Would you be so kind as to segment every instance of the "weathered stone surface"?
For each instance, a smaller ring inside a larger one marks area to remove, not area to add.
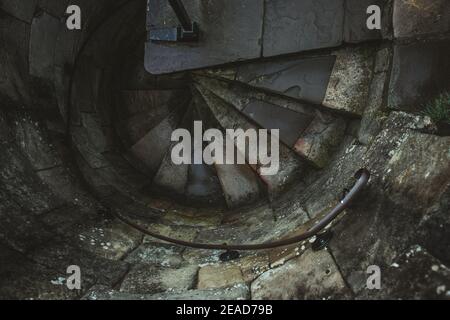
[[[168,211],[163,217],[164,221],[168,222],[173,225],[179,226],[202,227],[209,227],[216,226],[221,223],[223,212],[211,208],[207,209],[191,208],[192,209],[186,208],[183,209],[172,209]]]
[[[120,103],[124,106],[117,111],[122,119],[117,126],[121,129],[121,136],[126,144],[134,144],[153,128],[170,115],[170,113],[184,104],[187,98],[185,91],[179,90],[128,90],[122,91]]]
[[[235,262],[234,262],[241,270],[243,280],[247,283],[251,282],[269,269],[269,256],[265,253],[256,253],[246,256],[245,256]]]
[[[359,115],[363,112],[368,98],[370,82],[372,75],[372,71],[374,56],[373,48],[369,47],[363,47],[358,49],[352,48],[344,49],[340,51],[336,52],[337,58],[330,79],[323,104],[324,106],[341,111]]]
[[[5,300],[51,300],[76,299],[80,294],[80,290],[69,290],[66,285],[66,280],[67,274],[50,269],[31,261],[21,254],[1,244],[0,245],[0,256],[2,263],[0,266],[0,299]],[[86,277],[86,281],[83,285],[83,289],[93,284]]]
[[[385,128],[374,140],[371,147],[365,155],[363,161],[372,174],[371,182],[364,193],[347,209],[347,213],[335,228],[335,235],[330,246],[345,278],[354,280],[349,282],[355,292],[364,286],[365,280],[358,277],[369,265],[376,264],[380,266],[390,265],[397,256],[418,240],[417,228],[420,222],[430,218],[426,214],[426,210],[441,198],[448,184],[449,178],[449,159],[450,142],[448,137],[439,137],[422,133],[404,128],[391,118],[385,124]],[[368,230],[361,234],[361,229]],[[368,207],[367,203],[373,204]]]
[[[54,70],[53,69],[55,44],[60,26],[60,21],[45,12],[41,12],[41,14],[33,18],[31,28],[29,60],[30,66],[29,65],[31,75],[47,79],[53,79]]]
[[[414,1],[404,0],[395,0],[393,8],[393,16],[394,36],[397,38],[413,37],[436,33],[445,33],[450,31],[450,2],[443,0],[418,0]]]
[[[1,11],[0,12],[0,37],[3,44],[0,53],[0,92],[5,98],[2,97],[2,105],[6,105],[7,102],[6,97],[19,105],[31,106],[31,96],[29,84],[28,65],[28,57],[30,33],[30,25],[22,21],[17,20]],[[14,6],[15,1],[8,1],[8,5]]]
[[[95,286],[89,290],[89,292],[82,298],[88,300],[226,300],[224,301],[233,300],[244,300],[248,299],[250,294],[249,289],[245,284],[238,284],[233,287],[207,290],[198,290],[174,291],[149,295],[144,295],[125,293],[112,290],[108,287],[102,286]]]
[[[347,126],[345,121],[341,118],[324,119],[323,117],[316,117],[309,126],[302,134],[300,138],[295,142],[294,149],[299,155],[308,160],[315,166],[319,168],[325,167],[329,162],[333,153],[342,141]]]
[[[32,166],[37,170],[41,170],[54,167],[61,164],[61,160],[56,153],[53,146],[49,140],[45,130],[40,120],[35,117],[29,116],[30,117],[19,116],[19,114],[15,114],[13,119],[16,138],[16,142],[23,152],[29,159]]]
[[[178,267],[184,262],[181,256],[182,249],[184,248],[171,245],[166,245],[159,243],[145,243],[138,247],[138,248],[126,257],[125,261],[133,264],[146,263],[158,265],[171,268]]]
[[[450,82],[447,71],[450,67],[450,62],[448,58],[450,51],[450,40],[444,40],[442,41],[433,41],[421,42],[405,45],[398,45],[394,46],[394,52],[392,72],[389,89],[388,107],[408,111],[418,111],[423,110],[423,106],[444,90],[448,89]]]
[[[391,59],[391,49],[386,48],[378,51],[375,63],[374,74],[371,82],[369,95],[368,98],[368,103],[361,120],[361,125],[358,134],[358,138],[360,142],[367,144],[378,134],[381,129],[382,122],[385,118],[383,113],[387,108],[385,96],[386,90],[388,83],[388,71]]]
[[[87,129],[83,127],[72,127],[72,137],[74,142],[82,156],[86,161],[92,168],[103,168],[108,167],[109,163],[106,159],[101,153],[101,152],[106,150],[99,149],[98,147],[105,147],[105,142],[103,134],[98,136],[91,135]]]
[[[214,265],[209,265],[201,267],[199,271],[197,289],[209,289],[226,287],[230,287],[236,284],[243,283],[244,281],[241,270],[238,266],[231,264],[218,264]]]
[[[306,129],[310,125],[313,118],[308,114],[300,113],[263,101],[255,101],[250,102],[243,110],[243,113],[256,122],[261,127],[268,130],[277,129],[279,130],[279,139],[289,147],[293,146],[299,137]]]
[[[237,110],[241,111],[250,103],[256,101],[264,101],[271,104],[297,112],[311,115],[317,112],[317,108],[308,103],[302,102],[299,100],[286,98],[280,95],[270,94],[256,88],[245,86],[243,86],[236,82],[227,82],[211,78],[196,76],[195,79],[195,83],[198,84],[198,90],[204,94],[204,89],[208,90],[229,104],[235,107]]]
[[[345,3],[345,15],[344,38],[344,42],[355,43],[369,40],[373,40],[381,38],[381,30],[369,30],[367,27],[367,20],[369,16],[367,13],[367,8],[372,5],[376,5],[380,7],[382,14],[381,21],[388,20],[384,11],[388,0],[347,0]]]
[[[258,178],[254,171],[247,165],[242,165],[224,164],[220,165],[216,164],[215,166],[217,174],[221,184],[225,199],[229,208],[234,208],[246,204],[251,204],[260,197],[260,187],[258,182]]]
[[[225,3],[220,0],[215,0],[206,2],[195,0],[187,7],[193,21],[197,21],[204,31],[199,42],[192,44],[184,44],[178,43],[174,44],[147,42],[145,65],[147,71],[153,74],[158,74],[200,68],[248,59],[254,59],[260,57],[261,47],[263,9],[264,5],[263,0],[250,0],[243,2],[239,0],[230,0]],[[153,0],[149,2],[148,20],[148,26],[176,26],[178,23],[168,3]]]
[[[179,165],[175,165],[172,160],[171,155],[172,148],[169,148],[169,150],[166,154],[161,164],[155,177],[153,182],[156,186],[157,189],[161,188],[168,191],[178,195],[182,195],[184,193],[188,178],[189,165],[183,164]]]
[[[129,268],[127,264],[122,261],[115,261],[103,258],[83,249],[84,248],[67,242],[58,240],[55,236],[53,241],[48,241],[45,246],[37,246],[33,251],[28,254],[29,258],[44,266],[54,269],[67,277],[67,268],[70,264],[79,266],[83,274],[83,278],[86,282],[87,287],[82,287],[83,291],[88,288],[90,283],[110,285],[116,284],[126,273]]]
[[[260,62],[248,63],[238,67],[237,70],[236,80],[243,82],[256,87],[270,90],[293,98],[305,100],[313,103],[320,104],[324,99],[327,86],[335,60],[335,56],[321,56],[314,57],[283,59],[266,62]]]
[[[190,164],[188,172],[188,179],[185,192],[187,198],[199,205],[207,204],[211,206],[213,203],[215,207],[223,207],[225,204],[225,199],[215,167],[211,165],[201,164]]]
[[[264,22],[263,53],[265,57],[302,51],[330,47],[334,47],[340,45],[342,41],[342,33],[344,21],[344,8],[343,1],[339,0],[314,0],[298,1],[270,0],[266,2],[266,12]]]
[[[1,9],[18,18],[19,19],[29,22],[31,22],[35,12],[38,0],[32,0],[24,2],[20,2],[13,0],[2,0],[0,7]]]
[[[29,163],[27,158],[20,152],[16,146],[10,144],[8,145],[2,145],[2,152],[0,152],[0,163],[5,164],[0,167],[0,176],[4,182],[3,190],[9,193],[10,198],[17,202],[25,209],[36,214],[51,210],[64,204],[64,201],[54,194],[50,190],[38,177]]]
[[[394,262],[393,264],[382,269],[381,290],[364,290],[358,298],[367,299],[399,299],[416,300],[433,299],[448,300],[450,297],[450,269],[428,253],[425,249],[416,245],[411,247]]]
[[[258,300],[295,299],[344,299],[350,297],[350,292],[347,288],[330,254],[326,251],[314,252],[309,250],[298,258],[290,261],[278,268],[267,271],[251,284],[252,299]]]
[[[198,266],[188,265],[176,269],[164,267],[154,266],[147,264],[140,264],[134,266],[122,283],[120,289],[121,292],[142,294],[153,294],[167,291],[180,290],[188,290],[193,288],[195,284],[195,279],[197,274]]]
[[[160,165],[171,143],[170,139],[173,131],[176,127],[179,117],[174,115],[173,115],[166,118],[155,127],[153,128],[136,143],[131,147],[130,152],[146,166],[151,171],[156,172]]]
[[[274,235],[268,233],[264,230],[273,229],[274,223],[273,213],[270,207],[266,205],[262,205],[246,212],[240,212],[241,216],[236,220],[236,216],[232,216],[226,217],[225,224],[215,229],[204,230],[200,231],[196,240],[197,241],[209,243],[234,243],[238,244],[247,243],[258,243],[263,242],[269,239]]]
[[[167,225],[167,224],[152,223],[145,227],[150,231],[155,232],[161,235],[177,239],[181,239],[187,241],[193,241],[198,233],[199,228],[184,226]],[[144,243],[149,243],[158,242],[165,243],[167,242],[148,236],[144,236]]]

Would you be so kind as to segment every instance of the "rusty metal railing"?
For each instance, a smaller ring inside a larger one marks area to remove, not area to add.
[[[139,231],[154,238],[178,245],[193,248],[215,250],[236,250],[240,251],[249,250],[264,250],[287,246],[297,243],[315,236],[334,220],[339,214],[347,208],[349,204],[359,193],[366,185],[370,177],[369,171],[365,169],[361,169],[356,173],[355,177],[357,180],[354,185],[340,202],[326,215],[316,224],[307,231],[302,234],[287,239],[257,244],[229,244],[212,244],[192,242],[176,239],[158,234],[147,230],[135,223],[125,218],[116,212],[113,212],[113,215],[122,222]]]

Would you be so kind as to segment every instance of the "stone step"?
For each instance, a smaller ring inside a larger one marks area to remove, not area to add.
[[[215,163],[214,165],[224,193],[225,199],[229,208],[234,208],[242,205],[246,205],[252,203],[260,198],[261,194],[259,178],[252,169],[251,167],[246,164],[231,164]],[[194,99],[197,110],[202,117],[205,128],[203,129],[216,128],[223,132],[224,130],[215,118],[205,101],[197,91],[194,95]],[[226,148],[224,144],[223,154],[226,155]],[[239,152],[235,146],[235,155]]]
[[[198,265],[181,265],[177,267],[170,267],[146,263],[141,263],[139,264],[134,264],[130,271],[124,279],[120,287],[120,292],[132,294],[153,294],[162,293],[173,290],[182,291],[186,291],[194,288],[198,269]]]
[[[364,45],[357,47],[349,47],[334,51],[327,55],[319,56],[303,56],[295,58],[279,58],[275,60],[258,62],[251,62],[230,68],[199,71],[195,73],[229,81],[238,82],[259,89],[268,94],[270,93],[298,100],[306,104],[320,105],[324,108],[354,117],[362,115],[367,102],[376,54],[376,47],[372,45]],[[239,99],[235,96],[242,93],[243,89],[239,90],[233,94],[228,92],[226,88],[235,90],[237,88],[229,84],[208,81],[208,86],[222,96],[227,95],[224,99],[229,100],[233,99],[235,105],[242,109],[247,105],[249,99],[275,99],[261,93],[244,92],[246,99]]]
[[[321,56],[306,56],[290,58],[279,58],[269,61],[251,62],[224,69],[211,69],[200,72],[211,76],[223,78],[228,80],[237,81],[245,84],[289,97],[317,104],[321,104],[324,98],[336,57],[332,55],[325,55]]]
[[[305,165],[301,159],[291,150],[281,143],[279,147],[280,152],[279,167],[278,173],[271,175],[261,175],[261,169],[260,165],[250,165],[259,175],[262,180],[266,183],[271,194],[275,194],[281,191],[283,187],[297,177],[297,175],[301,172]],[[223,128],[232,129],[241,129],[245,131],[249,129],[257,130],[260,128],[255,124],[251,123],[246,117],[232,106],[201,85],[197,85],[197,88],[204,98],[212,112]],[[249,153],[248,150],[239,150],[248,161],[249,157]],[[253,154],[257,154],[256,149]],[[255,149],[257,146],[253,146]]]
[[[192,144],[192,158],[191,156],[192,163],[189,167],[188,174],[188,181],[186,187],[186,197],[200,204],[216,204],[221,207],[221,206],[225,205],[225,200],[222,188],[218,178],[215,166],[206,164],[202,160],[202,164],[194,164],[194,148],[195,140]],[[193,121],[202,121],[202,116],[195,107],[193,113]],[[194,137],[194,124],[192,121],[191,126],[191,136]],[[202,145],[202,150],[207,145]],[[208,128],[202,128],[205,130]]]
[[[178,195],[182,195],[184,194],[188,177],[188,173],[189,165],[185,164],[175,165],[171,159],[172,149],[177,143],[173,142],[167,152],[163,160],[153,181],[153,188],[158,192],[167,192],[174,193]],[[180,128],[189,129],[192,122],[192,113],[193,107],[191,103],[183,118],[179,127]]]
[[[415,244],[409,248],[390,265],[381,269],[381,286],[380,290],[362,290],[361,295],[361,299],[398,299],[425,300],[429,299],[434,300],[450,300],[450,269],[440,261],[433,256],[424,248]]]
[[[322,168],[327,164],[334,150],[342,140],[347,125],[345,120],[342,116],[318,109],[308,105],[297,103],[281,98],[251,90],[241,86],[225,81],[203,77],[196,77],[196,81],[219,97],[231,104],[238,110],[245,114],[263,128],[280,128],[280,138],[282,142],[292,149],[300,156],[315,167]]]
[[[227,301],[234,300],[246,300],[250,298],[249,293],[249,288],[244,284],[239,284],[231,287],[205,290],[198,290],[198,289],[182,291],[176,290],[155,294],[135,294],[125,293],[118,291],[106,286],[97,285],[93,287],[84,295],[83,300],[223,300]]]
[[[176,109],[179,109],[186,104],[189,98],[189,93],[184,90],[122,90],[119,100],[121,104],[115,109],[117,118],[121,120],[117,124],[120,136],[126,145],[131,145],[135,143],[156,126],[172,112]]]
[[[142,163],[147,169],[151,173],[155,174],[160,166],[165,155],[171,144],[171,137],[172,133],[178,126],[181,116],[178,112],[173,112],[139,140],[126,152],[126,156]]]

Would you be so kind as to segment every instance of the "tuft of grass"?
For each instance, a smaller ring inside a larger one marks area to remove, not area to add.
[[[435,123],[441,122],[445,122],[450,124],[450,92],[446,92],[441,94],[436,98],[425,106],[423,113],[423,115],[429,116]]]

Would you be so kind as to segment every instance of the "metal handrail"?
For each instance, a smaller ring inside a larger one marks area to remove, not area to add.
[[[225,244],[211,244],[191,242],[172,238],[155,233],[147,230],[133,222],[125,218],[116,212],[112,212],[113,215],[122,222],[139,231],[154,238],[178,245],[192,248],[214,250],[237,250],[241,251],[248,250],[264,250],[287,246],[303,241],[316,235],[335,219],[339,214],[347,208],[349,204],[366,185],[370,177],[370,172],[366,169],[361,169],[355,174],[355,178],[358,179],[352,188],[338,204],[323,218],[316,224],[307,231],[297,236],[282,240],[264,243],[256,244],[231,245]]]

